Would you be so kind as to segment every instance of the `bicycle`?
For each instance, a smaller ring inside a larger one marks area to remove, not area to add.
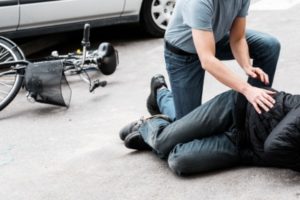
[[[81,79],[89,85],[89,91],[92,92],[99,87],[105,87],[107,83],[106,81],[102,81],[98,78],[94,80],[90,76],[89,71],[94,70],[102,72],[105,75],[110,75],[114,73],[119,63],[118,52],[111,44],[107,43],[100,44],[98,50],[89,51],[90,43],[89,39],[90,35],[90,25],[85,23],[83,35],[83,39],[81,43],[82,47],[82,51],[66,54],[68,55],[59,55],[57,51],[53,51],[51,56],[36,60],[30,61],[26,59],[21,49],[12,41],[4,37],[0,37],[0,111],[9,105],[14,99],[23,85],[27,91],[27,97],[30,101],[34,101],[68,107],[70,102],[63,94],[62,89],[64,84],[71,90],[65,77],[65,75],[80,75]],[[71,92],[68,94],[71,99]]]

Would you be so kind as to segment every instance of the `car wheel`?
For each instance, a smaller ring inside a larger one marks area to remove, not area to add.
[[[176,0],[144,0],[141,11],[141,23],[146,32],[155,37],[162,37],[164,34],[166,29],[174,10]]]

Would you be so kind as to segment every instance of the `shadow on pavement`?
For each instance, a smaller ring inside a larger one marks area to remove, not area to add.
[[[81,42],[82,38],[83,30],[78,30],[74,31],[45,35],[15,39],[14,40],[22,49],[28,59],[34,59],[50,55],[53,50],[57,50],[59,53],[63,54],[75,51],[81,48]],[[137,41],[141,41],[151,39],[151,36],[147,35],[137,24],[131,24],[127,25],[122,25],[105,27],[95,28],[91,27],[91,32],[90,36],[91,44],[91,48],[96,49],[101,42],[119,43]]]

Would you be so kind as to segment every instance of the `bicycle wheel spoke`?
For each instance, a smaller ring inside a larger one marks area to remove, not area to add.
[[[0,55],[1,55],[7,50],[1,47],[0,48]]]
[[[11,87],[13,85],[9,85],[5,83],[1,82],[0,81],[0,85],[6,86],[7,87]]]
[[[0,69],[0,77],[5,76],[11,75],[15,75],[16,73],[16,71],[14,70],[5,71],[5,69],[3,70]]]
[[[7,95],[9,92],[0,90],[0,93]]]
[[[22,85],[23,77],[23,70],[21,71],[15,70],[13,66],[2,65],[2,67],[0,67],[0,111],[6,107],[14,98]],[[5,63],[13,61],[16,61],[24,58],[22,51],[11,41],[5,38],[0,38],[0,63]]]
[[[5,57],[8,56],[9,56],[9,52],[7,50],[5,53],[4,51],[1,55],[0,53],[0,61],[4,60]],[[7,60],[3,61],[5,62]]]

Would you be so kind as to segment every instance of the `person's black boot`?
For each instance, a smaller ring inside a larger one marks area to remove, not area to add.
[[[165,87],[167,88],[167,84],[166,84],[164,76],[160,74],[156,74],[158,75],[153,76],[151,80],[150,89],[150,94],[147,99],[147,109],[150,114],[153,115],[161,114],[161,113],[158,106],[157,101],[157,97],[156,99],[157,93],[157,89],[158,89],[164,86]]]
[[[124,141],[125,146],[130,149],[141,150],[151,150],[151,147],[146,143],[144,141],[141,135],[138,131],[135,131],[126,136],[125,140]]]

